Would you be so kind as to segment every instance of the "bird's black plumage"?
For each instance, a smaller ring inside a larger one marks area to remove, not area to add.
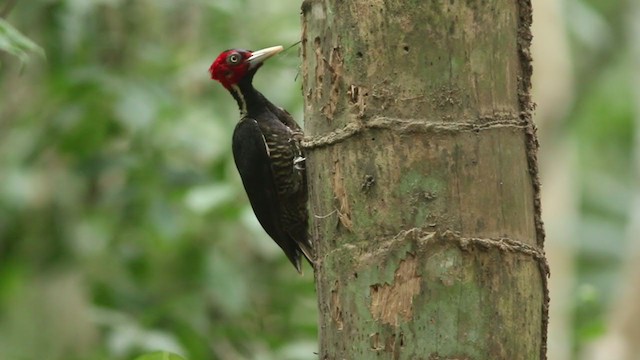
[[[307,184],[304,153],[300,143],[302,136],[302,130],[289,113],[274,105],[252,86],[252,79],[258,67],[250,71],[235,84],[227,88],[238,103],[242,116],[233,133],[232,146],[234,160],[255,215],[266,232],[281,248],[297,270],[301,272],[301,257],[303,256],[313,265],[312,256],[312,248],[308,233]]]

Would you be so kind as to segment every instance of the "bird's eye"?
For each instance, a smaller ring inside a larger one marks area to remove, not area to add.
[[[232,53],[234,54],[229,55],[227,59],[227,62],[230,64],[238,64],[240,60],[240,55],[236,53]]]

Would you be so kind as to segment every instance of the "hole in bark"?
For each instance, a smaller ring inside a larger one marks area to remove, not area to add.
[[[380,341],[379,334],[377,332],[370,335],[370,348],[375,351],[380,351],[384,349]]]
[[[354,278],[356,278],[357,280],[358,276],[358,273],[356,273],[358,272],[354,273]]]
[[[364,192],[368,192],[375,183],[375,179],[373,175],[366,174],[368,175],[365,175],[361,188]]]
[[[408,45],[407,47],[406,44],[403,48],[403,49],[405,52],[409,52],[410,49]]]
[[[330,304],[332,312],[332,318],[335,323],[338,330],[342,330],[343,326],[343,313],[341,308],[340,299],[338,293],[338,287],[339,285],[337,281],[336,281],[334,289],[331,290],[331,302]]]
[[[358,58],[362,58],[363,57],[363,53],[359,51],[356,53],[356,55]]]

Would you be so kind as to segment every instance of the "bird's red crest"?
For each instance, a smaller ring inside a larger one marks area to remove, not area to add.
[[[212,79],[218,81],[227,88],[239,82],[246,74],[249,71],[250,65],[246,60],[252,55],[252,52],[244,50],[226,50],[219,55],[212,64],[209,69]]]

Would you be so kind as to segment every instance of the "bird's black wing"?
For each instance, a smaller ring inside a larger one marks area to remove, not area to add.
[[[290,150],[282,152],[291,154],[292,158],[286,160],[293,161],[294,165],[290,170],[290,173],[285,171],[286,176],[283,176],[282,182],[291,182],[288,194],[284,194],[280,191],[280,196],[288,199],[283,203],[287,204],[283,210],[283,222],[290,235],[294,238],[303,254],[312,266],[314,266],[314,251],[309,237],[308,228],[308,213],[306,206],[308,200],[307,189],[306,162],[306,157],[302,148],[301,143],[303,136],[302,129],[289,112],[273,104],[265,98],[265,103],[269,111],[291,132],[289,136],[289,141],[286,145]]]
[[[289,112],[284,109],[279,107],[268,101],[266,101],[267,108],[284,124],[288,127],[294,132],[297,133],[302,134],[302,129]]]
[[[236,126],[233,136],[232,148],[235,162],[252,207],[259,222],[267,233],[282,249],[299,272],[301,252],[298,245],[284,229],[282,222],[280,201],[278,193],[278,189],[272,169],[270,155],[266,140],[256,120],[251,118],[244,118]]]

